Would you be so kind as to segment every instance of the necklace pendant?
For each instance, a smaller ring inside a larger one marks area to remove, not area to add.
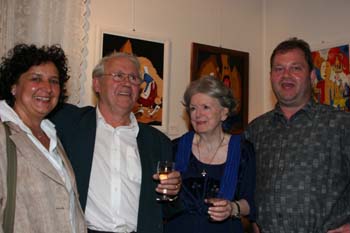
[[[207,174],[207,173],[204,168],[201,173],[201,174],[204,178]]]

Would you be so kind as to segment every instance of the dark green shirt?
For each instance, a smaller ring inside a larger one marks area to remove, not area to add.
[[[337,227],[345,223],[350,223],[350,114],[336,110],[328,106],[320,105],[310,101],[305,107],[292,116],[290,120],[286,120],[277,104],[275,109],[259,117],[250,124],[246,132],[246,136],[254,145],[256,152],[257,179],[256,190],[257,222],[265,233],[300,233],[325,232],[329,229]]]

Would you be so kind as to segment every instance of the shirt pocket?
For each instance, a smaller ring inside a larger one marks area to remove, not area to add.
[[[136,183],[141,183],[142,169],[140,160],[139,155],[137,150],[131,147],[128,147],[126,151],[126,161],[127,175],[130,180]]]

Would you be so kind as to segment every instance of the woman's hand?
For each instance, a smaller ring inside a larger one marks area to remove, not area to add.
[[[210,206],[208,210],[208,213],[210,217],[213,221],[222,221],[226,219],[231,217],[231,213],[234,212],[233,208],[235,208],[233,203],[232,203],[228,200],[217,198],[211,198],[204,201],[209,204],[210,204]]]

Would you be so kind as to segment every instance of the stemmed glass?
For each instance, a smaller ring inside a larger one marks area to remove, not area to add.
[[[168,161],[158,161],[157,166],[157,171],[160,180],[164,180],[168,178],[168,174],[172,172],[173,171],[175,166],[174,162]],[[173,198],[169,197],[171,196],[166,195],[166,190],[165,188],[165,193],[163,194],[159,197],[157,197],[157,201],[173,201]]]
[[[208,190],[206,192],[205,197],[207,204],[208,208],[209,207],[213,206],[213,202],[214,202],[218,200],[217,196],[219,191],[219,185],[214,183],[208,182],[206,185]],[[210,216],[209,217],[209,221],[214,221]]]

